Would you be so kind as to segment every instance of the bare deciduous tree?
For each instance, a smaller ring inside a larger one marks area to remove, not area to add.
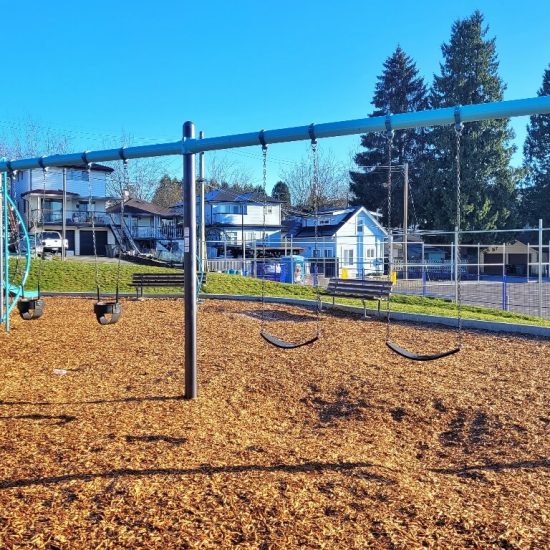
[[[156,158],[130,159],[126,169],[122,161],[105,163],[114,169],[108,180],[107,189],[107,193],[114,197],[122,197],[126,189],[131,197],[140,199],[150,201],[154,195],[162,175],[166,172],[166,168],[161,159]],[[121,142],[126,147],[132,146],[134,139],[130,134],[123,132],[121,136]]]
[[[225,155],[221,155],[214,152],[206,154],[206,171],[207,189],[211,189],[228,186],[231,187],[238,186],[244,188],[254,187],[253,183],[253,179],[249,171],[245,169],[237,162],[229,158]]]
[[[348,168],[345,163],[337,161],[331,151],[318,150],[318,179],[317,202],[318,207],[334,206],[338,207],[347,205],[349,182]],[[283,171],[281,179],[285,181],[290,189],[292,204],[300,209],[312,210],[314,206],[313,181],[313,160],[310,154],[309,158],[302,158],[288,169]]]
[[[0,135],[0,157],[4,157],[12,159],[51,155],[57,153],[61,154],[68,152],[70,145],[70,138],[59,131],[45,127],[36,121],[31,119],[27,119],[21,122],[10,124],[4,129]]]

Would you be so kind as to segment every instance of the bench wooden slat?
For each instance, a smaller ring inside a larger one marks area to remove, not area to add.
[[[177,272],[175,273],[136,273],[132,274],[132,280],[130,285],[136,287],[136,292],[139,296],[140,289],[143,296],[143,287],[183,287],[185,282],[184,272]],[[206,280],[206,273],[199,272],[197,275],[199,279],[204,283]]]
[[[382,280],[343,279],[337,278],[331,278],[326,289],[326,294],[332,296],[334,301],[335,297],[342,297],[360,299],[363,301],[365,317],[366,313],[365,299],[378,299],[378,311],[380,312],[380,301],[384,298],[389,298],[392,288],[392,281]]]

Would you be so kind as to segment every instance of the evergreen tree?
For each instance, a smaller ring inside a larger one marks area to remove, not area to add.
[[[527,135],[524,147],[524,163],[527,170],[527,176],[525,181],[526,187],[523,193],[520,222],[536,226],[539,219],[550,221],[550,115],[535,115],[530,117],[530,122],[527,128]],[[545,71],[542,85],[538,92],[538,96],[550,95],[550,65]]]
[[[272,198],[278,200],[282,201],[283,205],[290,206],[291,202],[290,190],[287,184],[282,181],[278,181],[274,186],[272,192]]]
[[[182,201],[182,187],[181,182],[176,178],[172,178],[165,174],[161,179],[153,197],[152,202],[158,206],[169,207],[177,203]]]
[[[419,75],[414,61],[398,46],[395,51],[384,63],[383,72],[378,78],[372,103],[375,109],[371,116],[377,116],[427,109],[427,91],[423,80]],[[387,169],[382,167],[387,166],[387,140],[385,134],[371,134],[361,135],[361,146],[366,149],[355,156],[355,162],[361,170],[350,172],[351,181],[350,189],[354,197],[353,204],[362,205],[371,210],[381,209],[384,214],[384,223],[387,224]],[[417,182],[423,156],[425,130],[420,129],[396,130],[393,140],[392,153],[392,165],[402,165],[409,162],[409,179],[412,187]],[[403,214],[403,178],[402,171],[392,172],[392,226],[401,226]]]
[[[461,141],[462,209],[462,229],[493,229],[510,227],[514,222],[512,215],[516,198],[516,186],[520,172],[510,167],[510,160],[515,148],[509,143],[514,135],[506,120],[492,120],[464,124]],[[487,37],[488,29],[480,12],[476,11],[469,18],[453,23],[450,42],[442,45],[443,62],[440,66],[441,74],[435,75],[430,99],[432,108],[438,108],[497,101],[502,101],[505,85],[499,75],[495,39]],[[429,161],[423,176],[424,192],[424,214],[427,227],[441,229],[453,229],[456,218],[456,168],[455,129],[451,127],[435,127],[429,134]]]

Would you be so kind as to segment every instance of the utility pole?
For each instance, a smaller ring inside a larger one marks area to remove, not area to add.
[[[408,211],[408,198],[409,192],[408,169],[409,165],[407,161],[403,165],[404,182],[403,201],[403,236],[405,279],[408,279]]]

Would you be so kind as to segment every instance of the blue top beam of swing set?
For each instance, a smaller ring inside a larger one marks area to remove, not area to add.
[[[384,132],[390,128],[395,130],[447,125],[454,124],[458,121],[467,122],[543,114],[550,114],[550,96],[541,96],[533,98],[461,106],[336,122],[254,132],[202,139],[186,139],[174,142],[67,154],[0,162],[0,172],[82,164],[89,163],[186,154],[259,145],[262,139],[268,144],[307,140],[313,138],[323,138],[379,132]]]

